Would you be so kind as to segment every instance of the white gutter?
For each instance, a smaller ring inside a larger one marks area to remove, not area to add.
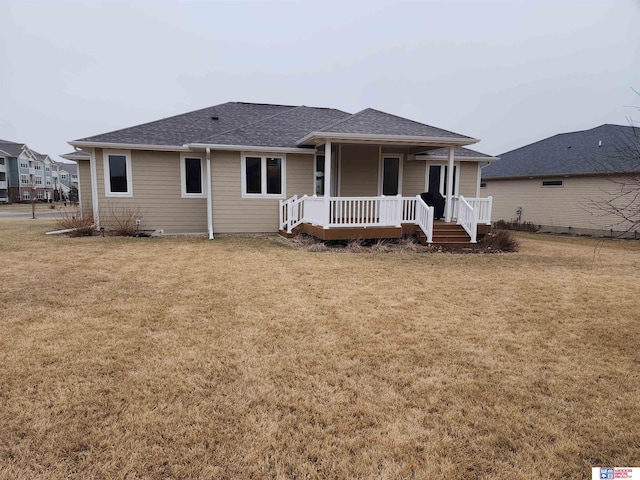
[[[471,138],[449,137],[434,137],[416,136],[394,135],[361,134],[349,133],[326,132],[312,132],[296,142],[297,146],[307,143],[313,139],[323,142],[329,140],[347,140],[365,142],[384,142],[400,144],[407,144],[427,146],[470,145],[479,142],[479,139]]]
[[[239,151],[262,152],[287,153],[316,154],[316,148],[279,147],[257,146],[225,145],[226,144],[214,144],[190,143],[183,146],[188,149],[196,149],[207,148],[216,150]]]
[[[73,141],[68,142],[68,144],[74,147],[86,148],[84,147],[93,148],[103,148],[126,149],[148,150],[169,151],[189,151],[189,148],[182,146],[165,145],[143,144],[116,143],[110,142]]]
[[[211,166],[210,150],[209,146],[206,149],[206,164],[207,186],[207,218],[209,239],[212,240],[214,239],[213,226],[213,219],[212,196]]]
[[[454,156],[456,161],[463,161],[486,162],[493,162],[501,159],[499,157],[481,157],[459,156]],[[438,156],[420,155],[416,155],[415,158],[417,160],[431,160],[448,161],[448,156]]]

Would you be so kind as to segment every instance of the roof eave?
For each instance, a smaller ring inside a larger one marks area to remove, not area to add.
[[[338,141],[348,141],[351,143],[382,143],[392,145],[436,146],[464,146],[478,143],[478,139],[467,137],[434,137],[416,136],[394,135],[366,134],[362,134],[331,132],[311,132],[296,142],[297,146],[316,142],[337,140]]]
[[[476,162],[493,162],[501,159],[499,157],[485,157],[463,156],[456,156],[454,153],[454,159],[459,161],[466,160]],[[448,156],[438,156],[420,155],[416,155],[416,160],[448,160]]]
[[[150,150],[159,151],[189,151],[189,149],[185,146],[163,145],[147,144],[123,143],[109,142],[95,142],[89,141],[78,140],[66,142],[71,146],[81,148],[102,148],[125,149]]]
[[[66,154],[60,155],[60,157],[69,160],[73,161],[80,160],[90,160],[90,156],[89,155],[85,155],[75,154],[69,153],[71,154]]]

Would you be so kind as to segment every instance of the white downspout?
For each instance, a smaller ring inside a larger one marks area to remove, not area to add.
[[[446,208],[445,219],[446,223],[451,222],[452,217],[453,199],[454,171],[454,147],[450,145],[449,150],[448,161],[447,184],[447,191]]]
[[[211,166],[210,147],[206,147],[206,164],[207,186],[207,218],[209,239],[212,240],[214,239],[213,226],[213,219],[212,196]]]
[[[93,215],[94,219],[94,224],[96,225],[96,229],[99,229],[100,225],[98,197],[97,167],[95,149],[91,149],[90,156],[90,170],[92,190]],[[58,176],[58,182],[60,179]]]

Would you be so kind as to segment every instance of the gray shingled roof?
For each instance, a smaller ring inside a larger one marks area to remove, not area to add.
[[[368,108],[342,120],[326,126],[319,131],[323,132],[342,133],[350,134],[383,135],[416,136],[427,137],[470,138],[466,136],[390,114],[373,109]]]
[[[463,147],[456,147],[454,150],[454,157],[457,158],[485,158],[490,159],[495,157],[473,150]],[[423,155],[429,157],[435,157],[439,158],[444,157],[448,157],[448,149],[444,148],[439,148],[419,153],[418,155]]]
[[[77,141],[177,146],[191,143],[199,143],[203,140],[255,122],[297,107],[293,106],[242,103],[238,102],[229,102],[203,109],[111,132],[80,139]]]
[[[0,144],[0,150],[2,150],[12,157],[18,157],[22,151],[25,144],[16,143],[16,142],[5,141],[3,140]]]
[[[482,179],[563,175],[592,174],[610,172],[640,171],[640,158],[636,155],[635,160],[627,155],[621,155],[621,151],[634,144],[638,153],[640,134],[640,128],[609,124],[605,124],[588,130],[559,134],[499,155],[501,160],[482,168]]]
[[[199,143],[206,143],[226,145],[260,146],[275,147],[296,147],[296,141],[310,132],[336,120],[351,116],[348,113],[333,109],[319,108],[300,106],[244,126],[210,137]]]
[[[62,158],[69,156],[84,157],[82,158],[90,159],[90,155],[88,152],[82,151],[73,151],[75,152],[71,152],[61,155]],[[62,165],[67,164],[65,163],[61,163]]]
[[[312,132],[328,132],[349,134],[390,135],[425,137],[470,138],[459,134],[372,109],[367,109],[353,115],[336,109],[309,107],[231,102],[111,132],[80,139],[76,142],[94,142],[124,144],[181,146],[187,144],[211,144],[278,147],[296,147],[299,140]]]
[[[58,162],[58,171],[63,170],[71,174],[77,175],[77,164],[75,163],[64,163],[60,162],[59,164]]]

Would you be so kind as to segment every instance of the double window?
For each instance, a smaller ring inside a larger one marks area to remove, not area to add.
[[[278,198],[284,198],[285,190],[285,158],[280,156],[271,156],[243,155],[241,165],[242,196],[249,198],[255,197]]]
[[[104,168],[105,196],[112,197],[133,197],[132,186],[131,158],[129,151],[105,151],[103,156]]]
[[[50,169],[50,165],[46,164],[45,166],[45,170],[46,172],[50,172],[51,168]]]
[[[35,176],[35,184],[41,186],[43,183],[43,177],[41,176]]]
[[[52,185],[52,181],[50,177],[46,177],[45,181],[46,185],[46,186],[50,186]]]
[[[21,184],[29,184],[29,175],[27,174],[21,174]]]
[[[28,191],[24,191],[23,190],[22,195],[23,200],[29,200],[30,198],[30,192]]]
[[[183,154],[181,157],[180,172],[181,170],[181,187],[182,197],[187,198],[201,198],[205,197],[205,187],[203,181],[205,177],[204,172],[204,163],[201,157]]]
[[[34,166],[35,170],[41,170],[42,168],[42,164],[39,162],[35,162]]]
[[[21,158],[20,163],[20,168],[27,169],[29,168],[29,164],[27,160],[22,160]]]

